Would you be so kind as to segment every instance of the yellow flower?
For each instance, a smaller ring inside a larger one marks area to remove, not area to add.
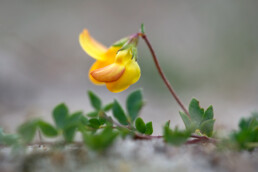
[[[79,41],[81,46],[86,53],[97,61],[91,66],[89,73],[89,77],[91,81],[95,84],[99,85],[106,84],[106,87],[112,92],[120,92],[126,89],[131,85],[135,83],[139,80],[140,76],[140,69],[138,64],[136,60],[136,54],[135,56],[136,48],[136,44],[134,40],[132,43],[127,44],[129,39],[129,38],[124,39],[119,42],[114,44],[108,48],[98,42],[90,36],[89,32],[85,28],[79,37]],[[137,43],[137,37],[136,40]]]

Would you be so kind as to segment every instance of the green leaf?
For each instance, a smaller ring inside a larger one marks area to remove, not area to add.
[[[118,135],[120,133],[113,131],[114,130],[110,127],[106,127],[101,133],[96,134],[92,134],[84,132],[83,135],[84,143],[91,149],[99,151],[102,151],[109,147],[113,142]]]
[[[106,118],[100,117],[98,119],[101,125],[103,125],[107,122]]]
[[[90,119],[89,122],[89,126],[95,129],[98,129],[99,128],[101,124],[98,119],[92,118],[94,119]]]
[[[81,116],[80,121],[82,125],[88,125],[89,124],[89,120],[84,116]]]
[[[67,106],[63,103],[62,103],[58,105],[54,108],[53,113],[53,118],[55,122],[57,128],[59,129],[63,129],[66,123],[66,120],[68,116],[68,110]]]
[[[132,58],[134,58],[137,62],[138,56],[138,50],[136,46],[133,45],[131,46],[132,50]]]
[[[128,129],[128,128],[117,127],[117,128],[119,131],[120,136],[124,139],[127,138],[125,137],[129,135],[133,136],[134,135],[133,131]]]
[[[24,143],[28,143],[32,141],[35,135],[38,122],[38,120],[33,120],[29,121],[25,123],[20,126],[19,126],[17,131]]]
[[[258,129],[258,117],[257,119],[253,117],[252,118],[250,121],[249,125],[249,129],[253,130]]]
[[[97,117],[98,115],[98,111],[94,111],[89,113],[86,115],[89,117]]]
[[[0,138],[0,143],[5,145],[14,146],[12,145],[17,145],[19,141],[19,136],[16,134],[6,134],[3,139],[2,142]]]
[[[239,124],[239,128],[243,130],[244,129],[248,129],[249,127],[249,123],[250,121],[246,119],[245,120],[244,118],[240,120]]]
[[[0,130],[0,144],[11,146],[13,145],[17,145],[18,143],[19,136],[15,134],[5,134],[2,129],[1,127]]]
[[[58,133],[56,129],[51,125],[48,123],[41,120],[39,122],[38,120],[38,125],[43,134],[48,137],[54,137],[58,135]]]
[[[200,128],[201,133],[207,135],[209,137],[211,137],[213,133],[213,128],[215,121],[215,119],[211,119],[207,120],[201,123]]]
[[[179,146],[185,143],[190,136],[191,134],[192,133],[187,130],[183,131],[181,131],[176,128],[173,130],[172,131],[169,127],[165,126],[164,129],[163,133],[164,137],[164,139],[166,142],[175,146]]]
[[[251,130],[257,127],[258,127],[258,117],[257,117],[254,115],[248,118],[242,118],[239,123],[239,128],[243,130],[244,129],[251,129]]]
[[[92,106],[97,110],[100,110],[102,106],[102,104],[100,98],[95,94],[91,91],[88,91],[88,95]]]
[[[145,134],[147,135],[151,135],[153,133],[153,129],[152,122],[148,122],[147,124],[146,122],[146,129]]]
[[[196,124],[199,125],[201,123],[203,115],[204,115],[204,109],[202,108],[200,108],[199,101],[195,99],[192,99],[189,106],[189,112],[192,122],[198,123]]]
[[[103,109],[105,112],[106,112],[112,109],[113,105],[113,103],[108,103],[110,104],[105,105]]]
[[[123,38],[115,42],[112,46],[115,47],[121,47],[126,43],[128,42],[129,38],[130,37],[127,37]]]
[[[74,113],[68,118],[67,123],[63,131],[63,135],[66,142],[71,143],[74,139],[77,130],[80,126],[82,127],[86,125],[92,125],[94,128],[94,122],[90,123],[86,117],[84,115],[83,117],[83,112],[79,111]]]
[[[203,121],[211,119],[213,119],[214,114],[213,111],[213,107],[211,106],[209,106],[205,112],[203,117]]]
[[[118,120],[120,124],[124,125],[128,125],[128,121],[125,113],[120,104],[115,100],[113,106],[112,110],[114,117]]]
[[[83,117],[83,112],[79,111],[74,113],[68,117],[66,122],[66,126],[72,125],[76,125],[80,122],[82,115]]]
[[[236,143],[239,149],[246,149],[251,151],[254,150],[254,147],[249,147],[250,143],[253,144],[258,143],[258,130],[252,130],[254,131],[245,129],[243,130],[241,130],[237,132],[233,132],[231,135],[232,140]]]
[[[165,123],[164,127],[170,127],[170,120],[169,120]]]
[[[132,122],[136,119],[139,114],[139,112],[143,106],[142,94],[141,90],[137,90],[133,92],[127,97],[126,104],[127,110],[129,114],[130,118]]]
[[[135,122],[135,126],[137,130],[138,132],[139,130],[139,132],[144,134],[146,130],[146,126],[142,118],[138,117]]]
[[[251,117],[247,118],[242,118],[239,123],[239,130],[232,133],[231,136],[231,140],[234,141],[239,149],[245,149],[251,151],[255,149],[253,148],[258,147],[255,145],[258,145],[258,116],[254,113]]]
[[[191,128],[193,127],[192,126],[191,121],[187,115],[183,112],[179,112],[182,119],[185,125],[186,129],[190,131],[195,130]]]
[[[73,125],[69,125],[71,126],[66,126],[68,127],[64,128],[63,133],[64,138],[66,142],[71,143],[73,141],[77,128],[77,126]]]

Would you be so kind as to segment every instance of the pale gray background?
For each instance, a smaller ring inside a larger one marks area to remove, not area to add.
[[[142,72],[142,76],[139,82],[122,93],[115,94],[111,93],[104,87],[93,86],[88,79],[88,70],[94,60],[84,53],[78,42],[78,35],[84,28],[88,28],[93,36],[102,43],[109,45],[121,38],[138,31],[141,23],[145,23],[147,33],[168,78],[185,104],[189,103],[192,97],[196,97],[206,109],[211,103],[215,108],[216,128],[223,126],[229,129],[236,128],[238,119],[258,109],[258,0],[165,0],[161,1],[147,0],[91,0],[80,1],[56,0],[0,0],[0,126],[11,131],[27,118],[39,116],[49,119],[53,107],[61,102],[66,102],[72,111],[78,110],[91,111],[86,94],[86,90],[92,90],[102,97],[106,104],[116,98],[124,103],[126,95],[136,88],[143,88],[144,96],[147,103],[142,112],[142,116],[146,121],[153,120],[156,135],[161,132],[161,125],[170,119],[172,125],[184,126],[178,114],[179,109],[159,77],[149,52],[142,40],[139,44],[139,62]]]

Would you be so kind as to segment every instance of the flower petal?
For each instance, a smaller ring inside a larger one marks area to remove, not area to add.
[[[114,63],[105,67],[94,70],[90,73],[94,79],[100,82],[113,82],[119,79],[123,74],[125,70],[125,67],[121,65]]]
[[[110,60],[114,62],[116,57],[117,53],[122,47],[118,47],[110,46],[106,53],[105,54],[106,58],[105,56],[105,60]]]
[[[98,60],[104,60],[106,57],[105,53],[109,50],[103,45],[98,42],[93,38],[90,35],[87,29],[84,29],[82,33],[80,34],[79,39],[80,44],[84,51],[90,56]]]
[[[139,65],[138,64],[135,60],[131,60],[125,67],[125,70],[123,74],[117,81],[106,83],[107,88],[112,92],[120,92],[126,89],[131,85],[138,81],[140,77],[141,74]]]
[[[118,50],[115,60],[115,62],[121,64],[125,65],[131,61],[133,56],[132,51],[131,49],[127,49],[119,51]]]
[[[90,73],[95,70],[101,68],[102,68],[109,65],[113,63],[112,61],[101,61],[99,60],[95,62],[91,67],[89,71],[89,75],[88,73],[89,78],[91,81],[93,83],[97,85],[102,85],[106,84],[104,82],[100,82],[94,79]]]

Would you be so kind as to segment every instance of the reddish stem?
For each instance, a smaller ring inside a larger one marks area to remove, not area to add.
[[[140,35],[146,43],[152,55],[154,62],[159,73],[165,84],[176,101],[182,109],[188,116],[190,118],[189,112],[187,110],[175,92],[170,83],[165,76],[161,68],[156,55],[148,39],[146,34],[142,33],[138,33],[139,37]]]
[[[189,140],[185,143],[188,144],[193,144],[197,143],[204,142],[216,143],[218,141],[215,139],[204,136],[202,136],[194,135],[194,134],[189,137],[193,138],[195,139]],[[157,136],[152,136],[144,135],[136,133],[135,134],[134,138],[136,139],[145,140],[157,139],[162,138],[164,137],[159,135]]]
[[[135,133],[134,137],[135,139],[146,140],[156,139],[163,138],[163,136],[158,136],[160,135],[156,136],[143,135],[141,134]]]

